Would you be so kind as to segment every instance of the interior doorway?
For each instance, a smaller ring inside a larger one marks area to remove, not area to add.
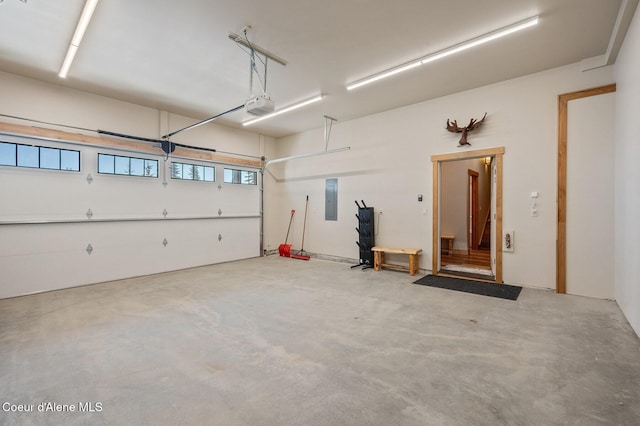
[[[492,190],[491,192],[491,172],[490,162],[485,161],[493,157],[481,157],[483,158],[460,159],[442,162],[440,166],[440,237],[442,242],[440,270],[453,275],[493,280],[494,276],[491,266],[490,237],[486,247],[479,248],[480,231],[486,223],[481,222],[481,217],[486,221],[491,209]]]
[[[433,201],[432,274],[443,274],[462,275],[466,277],[498,282],[502,283],[502,251],[501,246],[502,224],[502,165],[504,148],[493,148],[482,150],[478,150],[432,156],[433,168]]]

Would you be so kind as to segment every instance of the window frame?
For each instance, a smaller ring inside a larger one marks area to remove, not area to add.
[[[223,176],[223,183],[233,185],[254,186],[258,186],[258,175],[257,171],[250,170],[244,169],[234,169],[226,167],[225,166]],[[240,176],[239,181],[234,181],[235,177],[232,177],[232,181],[226,181],[226,171],[231,171],[234,176],[237,174]],[[251,183],[244,182],[244,176],[243,178],[244,173],[248,173],[252,174],[253,178]]]
[[[187,163],[176,161],[171,161],[169,168],[170,168],[169,173],[171,179],[178,181],[185,181],[209,183],[216,183],[216,167],[211,165],[207,165],[192,163]],[[174,171],[174,167],[178,164],[180,167],[179,177]],[[185,170],[185,166],[191,167],[191,172]],[[209,174],[213,179],[211,180],[205,180]],[[184,175],[188,173],[192,174],[190,178]],[[201,176],[201,179],[195,179],[196,174],[197,175]],[[210,174],[207,172],[210,168]]]
[[[98,152],[96,172],[102,175],[125,176],[140,178],[150,178],[155,179],[159,178],[159,169],[160,165],[158,160],[149,158],[128,156],[113,154]],[[117,159],[119,158],[128,160],[128,167],[127,169],[128,173],[119,173],[117,169]],[[112,157],[112,172],[106,171],[102,171],[105,169],[101,169],[101,159],[106,157]],[[142,161],[142,174],[132,174],[132,168],[131,164],[132,160],[138,160]],[[155,168],[151,167],[155,174],[146,174],[145,171],[148,167],[147,163],[155,163]]]
[[[6,141],[7,140],[0,140],[0,144],[5,144],[14,147],[13,160],[13,164],[6,163],[0,163],[0,167],[13,167],[23,169],[32,169],[58,171],[69,172],[76,172],[78,173],[82,171],[81,151],[54,147],[43,145],[26,144]],[[57,168],[44,166],[42,159],[42,150],[44,149],[52,151],[57,151],[57,155],[58,159],[57,164]],[[37,156],[35,164],[32,162],[29,164],[21,163],[20,154],[20,147],[35,149],[37,153],[33,154]],[[63,159],[63,153],[74,153],[73,165],[78,167],[76,168],[63,168],[65,163]]]

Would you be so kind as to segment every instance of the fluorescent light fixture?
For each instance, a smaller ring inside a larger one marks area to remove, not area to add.
[[[71,65],[73,61],[78,48],[79,47],[72,44],[69,47],[61,68],[58,75],[61,78],[66,78]]]
[[[285,107],[284,108],[277,110],[272,113],[253,119],[243,122],[243,126],[247,126],[269,118],[291,111],[308,105],[319,101],[323,99],[323,95],[319,95],[317,96]]]
[[[411,69],[463,51],[483,44],[497,39],[521,30],[537,25],[539,20],[538,16],[530,18],[491,32],[478,37],[447,48],[426,56],[365,78],[347,85],[347,90],[352,90],[365,85]]]
[[[79,46],[90,21],[99,0],[87,0],[84,7],[73,36],[68,50],[59,73],[59,78],[66,78],[67,75]]]

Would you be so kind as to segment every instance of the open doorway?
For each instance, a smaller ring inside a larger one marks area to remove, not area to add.
[[[482,158],[462,159],[442,162],[440,166],[440,217],[441,259],[440,270],[446,273],[467,277],[491,280],[495,278],[491,266],[491,222],[490,218],[492,193],[491,188],[491,156]],[[481,239],[481,232],[486,232],[489,236],[486,246],[480,247]]]
[[[432,273],[465,276],[463,277],[502,282],[502,251],[501,246],[502,224],[502,159],[505,148],[490,149],[432,156],[433,166],[433,230],[432,253]]]

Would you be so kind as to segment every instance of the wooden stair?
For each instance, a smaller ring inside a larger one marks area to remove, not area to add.
[[[445,266],[451,264],[486,269],[491,269],[491,254],[490,250],[481,249],[477,250],[470,250],[468,255],[456,254],[449,255],[441,254],[441,266]]]

